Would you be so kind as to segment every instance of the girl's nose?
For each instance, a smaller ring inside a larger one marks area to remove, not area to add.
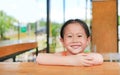
[[[73,42],[78,42],[78,39],[75,37],[73,37]]]

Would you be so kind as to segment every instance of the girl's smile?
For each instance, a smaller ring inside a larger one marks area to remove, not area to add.
[[[76,49],[80,48],[80,45],[72,45],[70,46],[74,49]]]

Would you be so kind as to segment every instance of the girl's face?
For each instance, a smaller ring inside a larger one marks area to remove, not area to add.
[[[64,38],[62,39],[61,37],[61,43],[62,41],[63,45],[67,50],[69,54],[75,54],[73,55],[83,52],[86,47],[89,43],[90,41],[90,37],[87,38],[87,36],[84,29],[81,25],[78,24],[80,23],[74,23],[67,25],[65,29],[64,30]]]

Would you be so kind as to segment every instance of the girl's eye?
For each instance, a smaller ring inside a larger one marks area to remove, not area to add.
[[[68,37],[73,37],[70,35],[68,35]]]
[[[82,35],[78,35],[78,37],[82,37]]]
[[[69,34],[69,35],[66,36],[69,37],[69,38],[73,36]]]

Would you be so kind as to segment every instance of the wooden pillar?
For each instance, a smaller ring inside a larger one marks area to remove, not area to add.
[[[92,17],[93,15],[92,20],[92,46],[96,45],[94,46],[96,46],[96,51],[100,53],[108,53],[115,52],[119,51],[116,49],[118,49],[117,32],[118,27],[117,24],[117,0],[109,0],[95,1],[93,0],[92,5]]]

